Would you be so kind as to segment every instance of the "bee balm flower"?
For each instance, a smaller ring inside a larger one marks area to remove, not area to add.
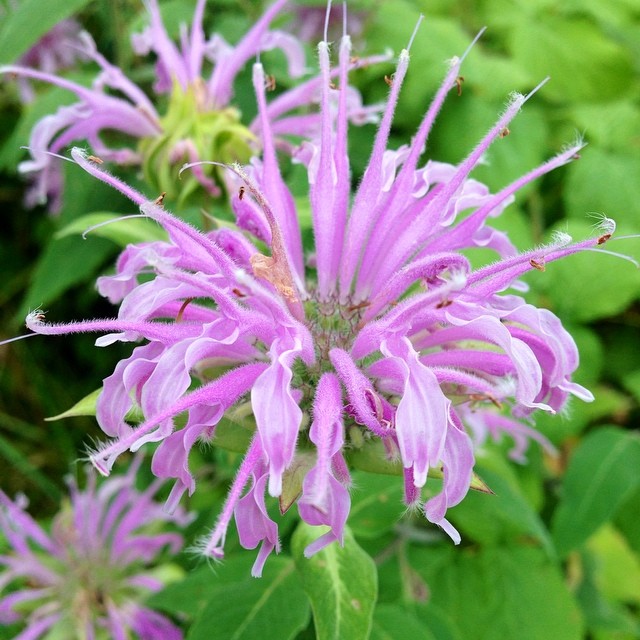
[[[59,161],[53,156],[74,141],[87,141],[101,159],[125,165],[142,165],[146,180],[173,198],[179,194],[185,199],[200,185],[213,197],[221,194],[216,178],[200,168],[178,188],[177,171],[182,162],[213,158],[226,162],[248,160],[259,146],[260,128],[257,123],[243,122],[241,113],[233,104],[234,81],[247,62],[266,51],[280,49],[286,57],[289,77],[297,78],[306,71],[303,47],[294,37],[281,31],[268,29],[270,24],[286,4],[287,0],[276,0],[237,44],[231,47],[219,34],[205,39],[203,22],[206,0],[197,0],[190,29],[183,25],[180,47],[170,39],[163,24],[157,0],[148,0],[145,4],[151,22],[147,28],[133,38],[134,51],[142,55],[153,53],[157,57],[154,95],[150,97],[121,70],[99,53],[89,33],[82,34],[83,46],[76,45],[79,53],[97,64],[101,70],[90,88],[43,70],[23,65],[0,65],[0,73],[49,83],[73,92],[79,101],[42,118],[33,128],[29,148],[32,158],[20,164],[20,171],[35,178],[28,200],[31,205],[49,203],[52,211],[60,210],[63,187]],[[318,114],[304,109],[316,101],[319,80],[311,79],[292,90],[282,92],[268,107],[268,116],[279,135],[311,135],[318,126]],[[365,122],[376,119],[377,107],[362,107],[359,92],[349,88],[349,114],[352,121]],[[117,131],[138,142],[137,146],[112,147],[102,140],[107,131]],[[169,93],[167,112],[158,111],[158,97]],[[356,66],[377,60],[373,58],[351,63]]]
[[[139,458],[124,476],[110,478],[97,487],[94,474],[89,474],[87,487],[81,491],[73,480],[69,482],[70,502],[53,520],[51,532],[47,533],[25,510],[26,502],[22,497],[13,502],[0,490],[0,531],[4,534],[9,548],[0,556],[2,596],[0,600],[0,622],[7,624],[23,622],[26,626],[19,638],[74,637],[103,639],[134,637],[146,640],[180,640],[183,634],[168,618],[146,607],[141,600],[164,586],[161,574],[150,569],[166,547],[176,554],[182,547],[182,537],[176,533],[152,533],[155,524],[171,522],[184,526],[191,519],[180,509],[170,517],[153,498],[162,482],[158,480],[142,493],[134,488]]]
[[[31,331],[52,335],[89,331],[104,332],[97,344],[104,346],[115,341],[142,341],[105,381],[97,408],[97,420],[110,439],[90,459],[106,475],[122,452],[158,442],[151,467],[157,476],[176,480],[167,506],[175,508],[182,493],[196,490],[188,455],[197,441],[216,441],[217,426],[225,415],[252,414],[243,423],[254,431],[216,526],[201,548],[209,556],[222,557],[227,528],[234,514],[242,546],[260,549],[252,574],[259,575],[270,552],[279,550],[277,527],[265,508],[269,496],[279,499],[282,512],[297,500],[300,515],[308,524],[329,526],[329,530],[305,550],[309,556],[336,540],[340,544],[349,510],[349,451],[382,442],[383,457],[398,461],[408,505],[417,505],[457,543],[461,537],[446,517],[447,509],[461,501],[469,489],[475,457],[469,430],[478,437],[503,430],[523,436],[514,426],[537,410],[557,412],[571,394],[589,402],[592,394],[570,379],[579,364],[575,343],[552,312],[530,305],[512,289],[523,274],[569,254],[598,247],[610,237],[614,224],[604,220],[601,235],[574,244],[566,234],[526,253],[518,253],[504,234],[486,223],[501,213],[521,186],[575,158],[582,144],[574,145],[494,194],[468,175],[530,96],[514,95],[490,131],[458,166],[420,160],[428,134],[447,93],[457,86],[461,59],[454,59],[411,144],[393,151],[387,147],[392,118],[409,62],[409,51],[402,50],[368,165],[358,189],[352,195],[347,150],[347,78],[351,49],[346,34],[338,44],[337,90],[331,80],[330,49],[326,40],[318,45],[322,88],[320,137],[305,144],[299,158],[307,163],[315,252],[305,257],[295,202],[280,173],[266,101],[263,66],[255,63],[253,76],[264,143],[262,158],[245,167],[233,165],[229,176],[238,228],[199,232],[109,174],[79,150],[72,150],[73,159],[91,174],[117,188],[167,231],[168,241],[129,245],[119,258],[115,275],[99,279],[98,290],[119,306],[118,317],[59,325],[45,323],[41,312],[26,319]],[[460,250],[477,246],[496,250],[498,261],[474,271]],[[426,501],[420,496],[432,469],[443,478],[441,491]],[[135,405],[145,417],[141,424],[130,425],[125,418]],[[178,426],[174,420],[180,413],[187,418]]]

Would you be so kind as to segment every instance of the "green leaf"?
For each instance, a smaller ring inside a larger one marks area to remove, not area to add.
[[[209,600],[201,609],[187,636],[187,640],[233,640],[261,638],[261,640],[286,640],[294,637],[307,626],[310,617],[309,604],[302,588],[292,560],[273,556],[267,561],[262,579],[251,578],[245,559],[236,564],[244,570],[242,578],[238,573],[234,561],[229,560],[218,570],[210,574]]]
[[[312,527],[302,522],[294,533],[292,540],[292,548],[298,572],[302,579],[303,587],[311,602],[316,632],[318,640],[339,640],[347,638],[367,638],[371,630],[373,611],[377,596],[377,577],[376,568],[372,558],[359,547],[349,530],[345,530],[345,538],[344,547],[340,547],[337,543],[333,543],[310,558],[304,558],[304,548],[323,533],[324,527]]]
[[[458,626],[464,640],[501,640],[515,638],[519,640],[583,640],[582,623],[579,610],[556,564],[549,559],[543,550],[530,547],[491,546],[461,549],[447,544],[434,548],[412,546],[408,550],[409,563],[425,580],[429,588],[432,603],[443,610]]]
[[[629,322],[617,323],[606,332],[602,332],[605,344],[606,357],[603,363],[603,377],[608,380],[614,380],[620,385],[625,386],[630,392],[634,394],[633,383],[634,372],[640,369],[640,354],[637,349],[632,348],[638,341],[638,328],[629,318]]]
[[[147,242],[167,239],[167,234],[158,224],[149,219],[138,219],[125,218],[119,220],[119,214],[107,212],[96,212],[87,214],[75,219],[57,233],[55,237],[59,239],[72,235],[78,235],[83,234],[90,229],[90,235],[102,237],[111,240],[121,247],[134,243]],[[95,225],[102,225],[94,229]]]
[[[46,474],[44,473],[30,460],[31,456],[26,455],[13,444],[0,433],[0,461],[4,471],[7,464],[25,476],[46,495],[58,502],[62,497],[62,492]],[[4,416],[0,413],[0,426],[4,427]]]
[[[564,199],[568,214],[574,218],[583,219],[591,212],[600,212],[614,219],[620,225],[625,222],[633,233],[640,230],[637,214],[637,204],[640,199],[640,182],[631,177],[640,175],[640,157],[635,149],[625,153],[619,151],[611,152],[595,147],[587,146],[581,154],[579,161],[572,163],[567,169],[567,179]],[[619,252],[621,243],[616,243]]]
[[[351,495],[352,503],[349,518],[349,526],[356,537],[369,538],[376,537],[392,529],[406,510],[403,500],[403,483],[401,477],[394,477],[357,471],[353,473],[354,488]]]
[[[640,438],[635,434],[611,427],[599,429],[585,438],[573,454],[563,482],[561,500],[552,522],[552,533],[558,553],[562,556],[583,544],[586,539],[613,516],[617,509],[633,492],[640,484]]]
[[[567,415],[559,414],[554,415],[544,412],[538,412],[536,419],[536,429],[548,438],[554,445],[561,446],[563,442],[579,434],[591,423],[608,421],[613,416],[626,416],[633,407],[631,399],[612,388],[601,384],[597,386],[587,385],[595,397],[594,402],[588,403],[576,399],[572,399],[569,405],[570,410]]]
[[[393,475],[399,477],[402,475],[402,463],[398,460],[390,460],[387,455],[383,443],[378,439],[364,441],[360,442],[354,439],[358,437],[358,429],[352,429],[353,436],[352,441],[354,444],[353,448],[348,452],[348,460],[351,466],[359,470],[377,474]]]
[[[473,170],[472,177],[487,185],[490,189],[497,191],[543,162],[550,154],[547,148],[548,128],[542,109],[533,101],[526,104],[509,126],[510,134],[502,138],[497,138],[485,153],[483,162]],[[509,94],[504,95],[500,101],[489,103],[472,94],[468,99],[464,93],[461,98],[452,102],[439,119],[433,135],[433,154],[438,160],[454,163],[458,163],[471,152],[503,110]],[[535,185],[526,186],[517,193],[519,203]],[[501,217],[508,218],[513,208],[509,208]],[[461,120],[465,123],[465,127],[460,127]]]
[[[282,514],[286,513],[302,493],[304,480],[307,474],[315,464],[317,457],[313,451],[298,450],[292,462],[283,475],[282,486],[282,491],[278,500],[280,512]]]
[[[57,415],[45,418],[46,421],[54,421],[70,417],[85,416],[96,416],[96,404],[98,397],[102,391],[102,387],[90,393],[83,398],[67,410]]]
[[[633,395],[636,402],[640,402],[640,369],[639,369],[625,376],[624,381],[625,386]]]
[[[23,319],[29,311],[46,305],[55,300],[70,287],[92,280],[97,270],[113,252],[113,245],[105,240],[98,238],[82,241],[74,237],[69,237],[51,242],[41,255],[33,276],[32,281],[18,316]]]
[[[634,160],[634,139],[640,129],[640,110],[629,98],[616,102],[609,102],[605,104],[577,104],[572,107],[572,119],[579,127],[579,131],[584,131],[590,143],[595,142],[598,146],[594,148],[586,148],[583,157],[586,161],[592,154],[598,156],[603,152],[602,148],[613,151],[620,151],[626,148],[630,151],[629,160]],[[601,182],[599,186],[606,191],[611,186]],[[627,182],[624,174],[619,177],[621,182]],[[602,167],[603,170],[608,171],[608,167]]]
[[[633,81],[633,68],[630,52],[610,38],[589,21],[577,18],[567,19],[551,12],[532,15],[522,12],[509,32],[509,46],[517,61],[539,79],[550,76],[552,80],[544,87],[544,95],[559,101],[587,101],[600,102],[612,99],[624,93]]]
[[[24,629],[24,626],[21,621],[19,622],[10,624],[6,623],[0,627],[0,640],[15,640]]]
[[[247,414],[242,410],[248,408],[244,406],[241,408],[237,407],[227,412],[220,420],[216,426],[214,437],[214,442],[215,446],[237,453],[245,453],[247,450],[256,428],[255,419],[252,414]]]
[[[585,386],[590,387],[597,384],[600,380],[602,375],[602,370],[605,357],[605,350],[603,345],[601,336],[594,330],[581,325],[569,326],[565,322],[565,328],[570,334],[576,343],[580,356],[580,365],[573,376],[573,380]]]
[[[616,516],[615,521],[616,526],[625,536],[629,544],[640,557],[640,520],[637,516],[640,511],[640,487],[638,487],[620,508]]]
[[[548,297],[547,305],[558,315],[565,319],[569,318],[575,322],[587,322],[616,315],[622,312],[637,296],[640,291],[640,271],[632,264],[616,256],[598,255],[588,250],[547,264],[545,272],[530,274],[527,281],[535,285],[536,289],[543,290]],[[594,236],[594,230],[587,223],[572,221],[569,227],[569,233],[577,240]],[[603,248],[607,250],[626,252],[621,242],[611,246],[608,242]],[[566,222],[558,228],[567,231]]]
[[[600,590],[607,599],[624,603],[632,603],[636,606],[640,605],[640,560],[627,543],[623,535],[608,523],[602,527],[588,540],[586,547],[598,558],[596,579]]]
[[[613,25],[622,26],[634,22],[637,17],[637,5],[635,0],[613,0],[605,2],[601,0],[566,0],[562,6],[563,10],[569,13],[577,12],[581,14],[586,14],[591,15],[600,22],[610,27]]]
[[[89,4],[89,0],[48,0],[44,2],[37,0],[21,0],[13,11],[9,11],[7,16],[2,19],[0,30],[0,64],[8,63],[17,59],[33,45],[48,31],[59,22],[77,12]]]
[[[413,609],[417,617],[425,624],[432,634],[438,640],[462,640],[462,636],[456,623],[454,618],[450,616],[439,607],[435,605],[431,600],[424,604],[415,604]]]
[[[600,640],[634,640],[639,637],[640,626],[631,612],[626,610],[625,606],[609,599],[604,595],[599,574],[601,570],[601,558],[585,548],[579,555],[581,580],[576,591],[576,595],[583,611],[585,620],[590,632],[590,637]]]
[[[436,638],[421,622],[418,618],[405,609],[397,605],[381,604],[376,607],[374,614],[373,626],[370,637],[371,640],[395,640],[399,638],[420,638],[420,640],[436,640]]]
[[[74,94],[68,90],[57,87],[49,87],[40,82],[39,85],[44,88],[37,93],[35,99],[32,103],[22,106],[22,111],[18,121],[0,150],[0,168],[15,172],[18,162],[28,153],[22,147],[29,144],[31,131],[38,121],[48,115],[56,112],[59,108],[72,103],[77,100]],[[80,77],[87,77],[74,74],[74,80],[80,81]]]
[[[241,555],[225,560],[224,564],[218,567],[213,567],[207,564],[193,569],[183,580],[169,584],[163,590],[152,595],[147,601],[150,606],[178,616],[184,614],[195,616],[206,607],[215,594],[219,591],[223,583],[227,585],[247,582],[254,559],[249,553],[243,552]]]
[[[525,496],[514,475],[509,469],[506,461],[495,456],[492,460],[486,457],[475,466],[478,473],[494,491],[495,495],[485,495],[475,492],[470,492],[461,503],[449,511],[452,520],[464,533],[463,538],[468,537],[480,542],[491,543],[512,539],[516,536],[527,535],[537,539],[549,556],[553,557],[555,553],[550,535],[540,518]]]

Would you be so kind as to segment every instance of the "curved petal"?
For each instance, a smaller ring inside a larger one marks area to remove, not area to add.
[[[434,373],[420,362],[418,355],[407,338],[395,338],[382,341],[380,351],[398,368],[404,384],[396,414],[395,425],[402,462],[405,469],[413,465],[414,483],[419,488],[426,483],[429,466],[434,466],[441,459],[448,427],[451,422],[450,416],[451,402],[443,393]]]
[[[287,347],[287,341],[280,339],[275,340],[270,351],[272,363],[266,371],[256,380],[251,392],[251,401],[263,449],[269,461],[269,493],[273,496],[280,496],[282,489],[282,475],[293,460],[299,428],[302,420],[302,411],[293,396],[291,386],[292,374],[291,365],[296,356],[300,355],[302,350],[301,341],[296,338],[292,346]]]

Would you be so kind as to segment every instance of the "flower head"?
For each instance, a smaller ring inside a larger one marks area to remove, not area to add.
[[[189,469],[189,453],[196,442],[214,440],[223,415],[252,432],[247,451],[213,531],[201,547],[208,555],[221,558],[227,528],[234,514],[243,546],[260,549],[253,573],[258,576],[269,553],[280,550],[276,526],[265,506],[266,494],[279,499],[281,512],[297,501],[300,515],[308,524],[329,526],[329,530],[305,550],[309,556],[335,541],[341,544],[349,507],[349,450],[382,444],[385,458],[395,460],[404,479],[406,503],[418,506],[457,543],[461,537],[445,516],[448,508],[460,502],[469,489],[474,461],[472,435],[479,441],[503,431],[514,434],[519,445],[534,411],[558,412],[571,394],[589,402],[592,394],[570,379],[579,362],[574,341],[551,311],[532,306],[514,291],[523,287],[519,277],[565,255],[596,248],[610,237],[614,224],[606,220],[599,236],[573,244],[565,234],[528,252],[519,254],[505,235],[486,224],[501,213],[521,186],[577,157],[579,142],[495,194],[468,175],[530,96],[513,95],[494,126],[458,166],[420,160],[427,137],[447,93],[457,86],[461,59],[454,59],[412,142],[396,150],[387,148],[392,117],[409,63],[408,50],[401,53],[367,169],[355,194],[351,196],[347,135],[347,81],[351,42],[346,35],[337,46],[337,89],[333,86],[329,43],[318,44],[322,93],[320,137],[306,142],[298,158],[307,165],[315,251],[305,256],[295,202],[278,168],[273,131],[267,112],[262,65],[254,64],[254,81],[264,142],[262,158],[247,167],[230,166],[229,180],[238,229],[223,228],[202,234],[112,176],[76,148],[71,155],[88,172],[119,189],[168,232],[168,240],[128,246],[119,258],[115,274],[98,280],[99,291],[119,306],[118,318],[58,325],[45,323],[42,314],[31,314],[26,323],[33,332],[52,335],[89,331],[106,333],[97,344],[143,340],[104,382],[96,417],[110,440],[90,457],[105,475],[122,452],[154,442],[153,473],[176,481],[168,505],[175,508],[182,493],[195,491],[196,483]],[[478,246],[495,250],[498,260],[474,271],[460,250]],[[443,479],[441,492],[425,501],[421,494],[432,469]],[[143,411],[144,421],[133,427],[125,418],[134,405]],[[183,427],[174,422],[177,415],[187,415]]]
[[[180,640],[183,634],[169,619],[142,604],[143,598],[165,586],[162,574],[151,568],[164,548],[176,553],[182,548],[182,537],[176,533],[155,533],[156,525],[172,522],[184,527],[191,519],[180,509],[170,516],[153,499],[162,481],[156,481],[145,491],[137,491],[134,486],[136,472],[142,460],[138,457],[126,475],[111,478],[97,487],[95,473],[88,473],[88,486],[80,490],[73,479],[69,481],[70,500],[54,519],[49,534],[26,512],[26,499],[22,497],[13,502],[0,490],[0,530],[5,536],[9,549],[0,558],[3,569],[0,579],[3,595],[0,599],[0,622],[7,624],[23,622],[26,628],[20,638],[58,637],[115,638],[135,637],[147,640]]]
[[[157,0],[146,0],[144,4],[149,16],[149,25],[133,38],[134,51],[141,55],[154,54],[156,58],[156,77],[151,98],[122,71],[98,52],[91,36],[86,32],[69,51],[75,51],[96,63],[101,70],[90,88],[53,74],[54,70],[33,68],[27,64],[0,66],[0,73],[47,82],[73,92],[79,100],[43,118],[33,128],[29,147],[32,158],[20,164],[19,170],[35,179],[28,201],[32,204],[49,202],[53,211],[60,209],[63,184],[58,158],[51,156],[75,141],[87,141],[101,159],[125,165],[141,165],[148,182],[173,198],[186,198],[200,185],[212,196],[221,195],[219,182],[209,169],[197,168],[178,190],[177,170],[182,163],[213,158],[223,162],[246,161],[259,148],[260,124],[242,121],[241,114],[232,102],[235,78],[248,61],[266,51],[277,49],[283,51],[288,64],[288,75],[295,79],[306,72],[304,48],[293,36],[268,27],[288,0],[276,0],[236,45],[231,47],[218,33],[207,39],[202,28],[206,0],[197,0],[191,27],[183,25],[179,45],[171,40],[164,26]],[[308,136],[318,127],[318,113],[299,111],[317,100],[318,80],[312,79],[291,90],[282,92],[268,107],[268,118],[279,135]],[[363,108],[358,92],[350,88],[349,110],[352,121],[368,121],[375,118],[376,108]],[[107,131],[116,131],[137,141],[137,146],[110,147],[102,138]],[[163,114],[157,104],[162,94],[169,94],[167,110]]]

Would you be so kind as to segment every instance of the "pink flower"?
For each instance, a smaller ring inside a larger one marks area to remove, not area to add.
[[[0,557],[1,575],[0,622],[6,624],[25,623],[25,628],[20,637],[33,638],[56,636],[98,637],[106,631],[111,638],[137,637],[146,640],[181,640],[182,632],[167,618],[141,604],[144,597],[164,587],[157,571],[148,571],[167,547],[175,554],[182,548],[182,537],[176,533],[152,533],[157,524],[171,522],[184,527],[191,519],[181,508],[169,516],[153,498],[162,483],[158,480],[143,492],[135,490],[135,476],[141,461],[139,457],[124,476],[115,476],[97,487],[95,474],[89,472],[87,489],[80,490],[74,480],[69,480],[70,502],[53,520],[51,532],[47,533],[26,511],[26,499],[22,497],[13,502],[0,490],[0,529],[6,538],[8,549]]]
[[[98,404],[98,421],[111,440],[90,456],[93,463],[107,475],[119,454],[158,441],[152,468],[158,477],[176,479],[169,505],[174,509],[182,493],[196,490],[187,460],[196,441],[216,441],[216,429],[223,416],[250,415],[240,422],[252,432],[250,444],[213,531],[202,546],[204,553],[221,558],[228,526],[234,514],[243,546],[261,548],[253,572],[259,576],[268,554],[279,549],[276,524],[266,512],[265,494],[278,498],[283,511],[299,496],[299,514],[306,522],[330,528],[305,551],[309,556],[334,541],[341,543],[349,506],[348,450],[380,439],[389,458],[398,460],[404,474],[406,503],[421,506],[428,520],[442,528],[457,543],[461,537],[446,517],[447,509],[463,500],[469,488],[474,461],[472,441],[506,430],[518,440],[533,427],[515,427],[538,411],[558,412],[571,394],[589,402],[592,394],[570,379],[579,364],[575,342],[551,312],[534,307],[510,290],[521,289],[520,276],[551,261],[582,250],[595,250],[609,239],[615,225],[604,219],[599,235],[573,244],[566,234],[526,253],[518,253],[505,235],[486,224],[511,202],[516,191],[536,178],[578,157],[579,142],[495,194],[468,175],[530,96],[513,95],[494,126],[458,166],[419,160],[430,130],[447,93],[456,86],[462,60],[456,57],[410,145],[393,151],[387,147],[393,114],[409,61],[409,51],[402,50],[366,172],[353,196],[347,155],[349,39],[346,35],[337,46],[339,89],[333,88],[329,43],[318,44],[322,93],[320,137],[306,142],[299,158],[307,164],[315,253],[304,256],[296,204],[279,171],[261,64],[254,64],[254,82],[264,143],[262,156],[248,167],[230,166],[231,203],[239,228],[200,233],[112,176],[76,148],[71,156],[87,171],[121,191],[167,231],[168,241],[129,246],[120,257],[115,275],[99,279],[99,290],[120,306],[118,318],[57,325],[45,323],[41,312],[26,319],[32,332],[53,335],[96,330],[107,335],[97,340],[101,347],[115,341],[145,341],[106,379]],[[477,246],[492,248],[499,259],[475,271],[459,250]],[[421,492],[433,468],[444,476],[442,490],[424,503]],[[141,409],[145,420],[134,427],[125,418],[133,407]],[[185,413],[185,426],[177,426],[174,418]]]
[[[231,47],[218,33],[206,39],[203,28],[203,18],[206,0],[198,0],[190,28],[183,24],[179,46],[170,39],[163,24],[157,0],[148,0],[145,4],[149,17],[149,26],[133,38],[134,51],[142,56],[152,53],[156,56],[156,79],[151,97],[97,51],[93,38],[85,32],[64,49],[96,62],[101,71],[89,88],[54,74],[56,69],[33,67],[31,58],[18,65],[0,66],[0,73],[51,83],[75,93],[78,101],[42,118],[33,128],[29,145],[31,158],[20,165],[19,170],[35,180],[27,199],[31,206],[48,202],[52,211],[58,211],[62,201],[63,181],[58,158],[51,156],[76,141],[86,141],[101,159],[124,165],[141,165],[148,180],[171,197],[177,196],[177,169],[181,164],[214,157],[223,162],[246,161],[259,148],[260,124],[241,121],[241,114],[233,104],[234,81],[247,62],[265,51],[280,49],[286,57],[289,77],[298,78],[306,72],[304,49],[295,37],[281,31],[268,29],[270,24],[286,4],[288,0],[276,0],[237,44]],[[317,129],[319,115],[304,109],[317,100],[319,79],[311,79],[290,90],[282,92],[267,108],[267,117],[279,135],[309,136]],[[199,184],[212,196],[220,195],[219,181],[200,166],[180,188],[185,199]],[[353,121],[365,122],[376,119],[377,107],[363,107],[358,92],[349,88],[349,112]],[[114,148],[103,142],[102,135],[109,130],[117,131],[134,140],[134,146]],[[156,107],[157,97],[163,94],[170,94],[167,111],[163,115]],[[381,58],[352,63],[358,66]]]

